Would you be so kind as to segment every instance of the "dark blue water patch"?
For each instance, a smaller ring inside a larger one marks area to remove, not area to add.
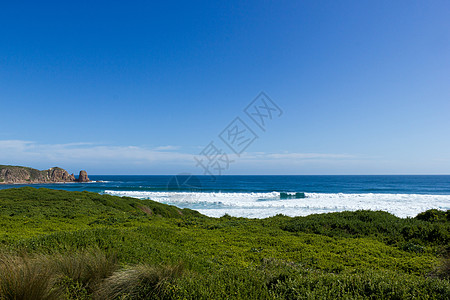
[[[290,193],[282,192],[279,194],[279,198],[282,199],[302,199],[306,198],[305,193],[303,192],[294,192]]]
[[[362,176],[351,175],[341,176],[336,175],[314,176],[303,175],[299,176],[281,176],[262,175],[258,176],[218,176],[214,178],[207,176],[195,176],[197,183],[194,191],[207,192],[239,192],[243,193],[260,192],[289,192],[324,193],[350,193],[354,194],[363,193],[416,194],[450,195],[450,175],[384,175]],[[0,189],[28,186],[67,190],[72,191],[89,191],[101,193],[106,190],[123,191],[138,191],[161,192],[165,191],[180,192],[193,192],[192,187],[172,184],[174,176],[160,176],[156,175],[146,176],[100,175],[90,175],[90,179],[100,182],[84,183],[13,185],[0,185]]]

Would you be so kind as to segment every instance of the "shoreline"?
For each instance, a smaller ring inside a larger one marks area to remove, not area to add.
[[[6,182],[0,182],[0,185],[23,185],[40,184],[64,184],[81,183],[85,183],[96,182],[94,181],[83,182],[75,181],[59,182],[61,181],[57,182],[16,182],[12,183]]]

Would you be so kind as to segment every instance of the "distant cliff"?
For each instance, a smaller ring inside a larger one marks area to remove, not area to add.
[[[88,182],[90,181],[87,175],[86,171],[81,171],[78,179],[76,179],[74,175],[69,173],[65,170],[61,168],[56,167],[41,171],[33,168],[18,166],[12,166],[0,165],[0,184],[19,184],[42,183],[54,183],[77,182]]]

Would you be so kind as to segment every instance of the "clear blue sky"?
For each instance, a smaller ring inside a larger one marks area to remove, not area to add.
[[[234,160],[223,174],[450,174],[450,1],[444,1],[179,1],[80,1],[68,2],[62,1],[3,1],[0,6],[0,164],[26,165],[42,169],[57,165],[74,172],[85,168],[90,174],[176,174],[181,172],[202,173],[192,158],[212,141]],[[218,136],[235,117],[240,117],[259,137],[238,157],[228,150]],[[263,133],[242,111],[263,90],[282,109],[283,114],[267,123],[267,130]]]

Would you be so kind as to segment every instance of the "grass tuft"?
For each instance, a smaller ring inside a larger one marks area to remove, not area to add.
[[[25,256],[17,256],[3,255],[0,259],[0,299],[29,300],[29,299],[40,300],[46,300],[61,299],[62,289],[55,285],[55,278],[53,270],[48,263],[48,259],[44,256],[31,257]]]
[[[182,276],[184,268],[182,264],[179,264],[171,266],[153,266],[146,264],[141,264],[134,266],[125,268],[116,272],[111,276],[102,282],[95,294],[95,299],[121,299],[125,298],[134,299],[153,299],[163,297],[165,285],[170,283]]]
[[[92,292],[96,285],[97,285],[105,278],[112,275],[118,268],[117,259],[116,255],[108,255],[96,248],[84,251],[80,251],[71,253],[57,254],[53,257],[53,268],[55,269],[55,273],[58,274],[66,286],[75,285],[80,289],[84,289],[88,292]]]

